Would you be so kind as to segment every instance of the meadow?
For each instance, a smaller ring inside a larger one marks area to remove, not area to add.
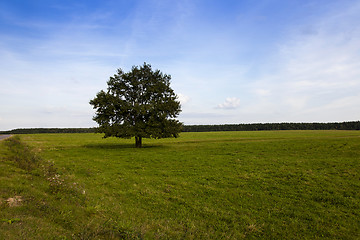
[[[134,139],[103,139],[101,134],[45,134],[19,135],[0,143],[0,239],[216,239],[360,239],[360,131],[307,131],[210,132],[198,133],[183,133],[177,139],[144,140],[142,149],[134,148]]]

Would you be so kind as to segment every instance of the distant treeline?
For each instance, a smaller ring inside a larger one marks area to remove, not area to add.
[[[240,124],[209,125],[187,125],[183,126],[183,132],[203,132],[226,131],[253,131],[276,130],[360,130],[360,121],[354,121],[350,122],[330,123],[262,123]],[[49,133],[95,133],[97,128],[29,128],[27,129],[16,129],[8,131],[0,131],[0,134],[26,134]]]
[[[95,128],[25,128],[23,129],[16,129],[8,131],[4,131],[0,132],[0,134],[29,134],[48,133],[93,133],[95,132]]]
[[[183,132],[202,132],[225,131],[253,131],[276,130],[360,130],[360,121],[351,121],[353,122],[329,123],[262,123],[240,124],[236,124],[214,125],[188,125],[183,127]]]

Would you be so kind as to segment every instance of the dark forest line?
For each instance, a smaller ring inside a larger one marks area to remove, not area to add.
[[[94,128],[18,128],[20,129],[15,129],[7,131],[0,131],[0,134],[30,134],[49,133],[93,133],[97,130]]]
[[[182,132],[203,132],[226,131],[253,131],[276,130],[360,130],[360,121],[352,121],[348,122],[320,123],[261,123],[239,124],[208,125],[184,125]],[[26,134],[49,133],[95,133],[97,128],[24,128],[22,129],[17,129],[6,131],[0,131],[0,134]]]
[[[360,130],[360,121],[353,121],[351,122],[345,122],[323,123],[261,123],[239,124],[212,125],[192,125],[184,126],[183,132],[198,132],[221,131],[254,131],[277,130]]]

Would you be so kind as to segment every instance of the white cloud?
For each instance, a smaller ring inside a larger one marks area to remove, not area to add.
[[[180,93],[178,94],[177,95],[178,99],[182,105],[183,105],[190,101],[190,97]]]
[[[226,98],[225,102],[218,105],[217,108],[222,109],[235,109],[239,107],[240,105],[240,101],[241,103],[240,99],[236,98],[237,97],[234,97],[230,98]]]

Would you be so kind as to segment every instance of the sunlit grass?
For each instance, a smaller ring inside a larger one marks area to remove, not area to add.
[[[2,160],[1,165],[19,173],[9,176],[2,170],[8,181],[7,189],[13,189],[1,193],[3,199],[16,195],[33,196],[39,201],[50,199],[55,204],[60,201],[59,209],[68,215],[57,220],[45,214],[40,220],[51,219],[44,227],[48,229],[48,235],[55,234],[70,237],[74,234],[100,238],[106,236],[151,239],[239,239],[243,238],[284,239],[311,239],[316,238],[339,239],[355,239],[359,238],[360,198],[360,131],[268,131],[257,132],[182,133],[179,139],[145,140],[142,150],[134,148],[134,139],[102,139],[100,134],[54,134],[22,135],[21,139],[32,147],[42,160],[53,162],[57,174],[69,184],[75,182],[78,187],[77,192],[62,190],[55,194],[48,191],[52,184],[42,176],[37,176],[44,184],[30,189],[25,179],[25,184],[18,184],[15,179],[24,175],[36,178],[33,174],[25,173],[7,160]],[[3,207],[9,214],[5,219],[18,218],[23,225],[28,221],[19,214],[11,214],[13,208]],[[66,199],[72,196],[80,211],[72,209],[73,203]],[[59,220],[61,232],[51,232]],[[3,222],[2,227],[16,226],[19,222],[11,224]],[[30,216],[33,209],[23,204]],[[65,195],[62,200],[58,193]]]

